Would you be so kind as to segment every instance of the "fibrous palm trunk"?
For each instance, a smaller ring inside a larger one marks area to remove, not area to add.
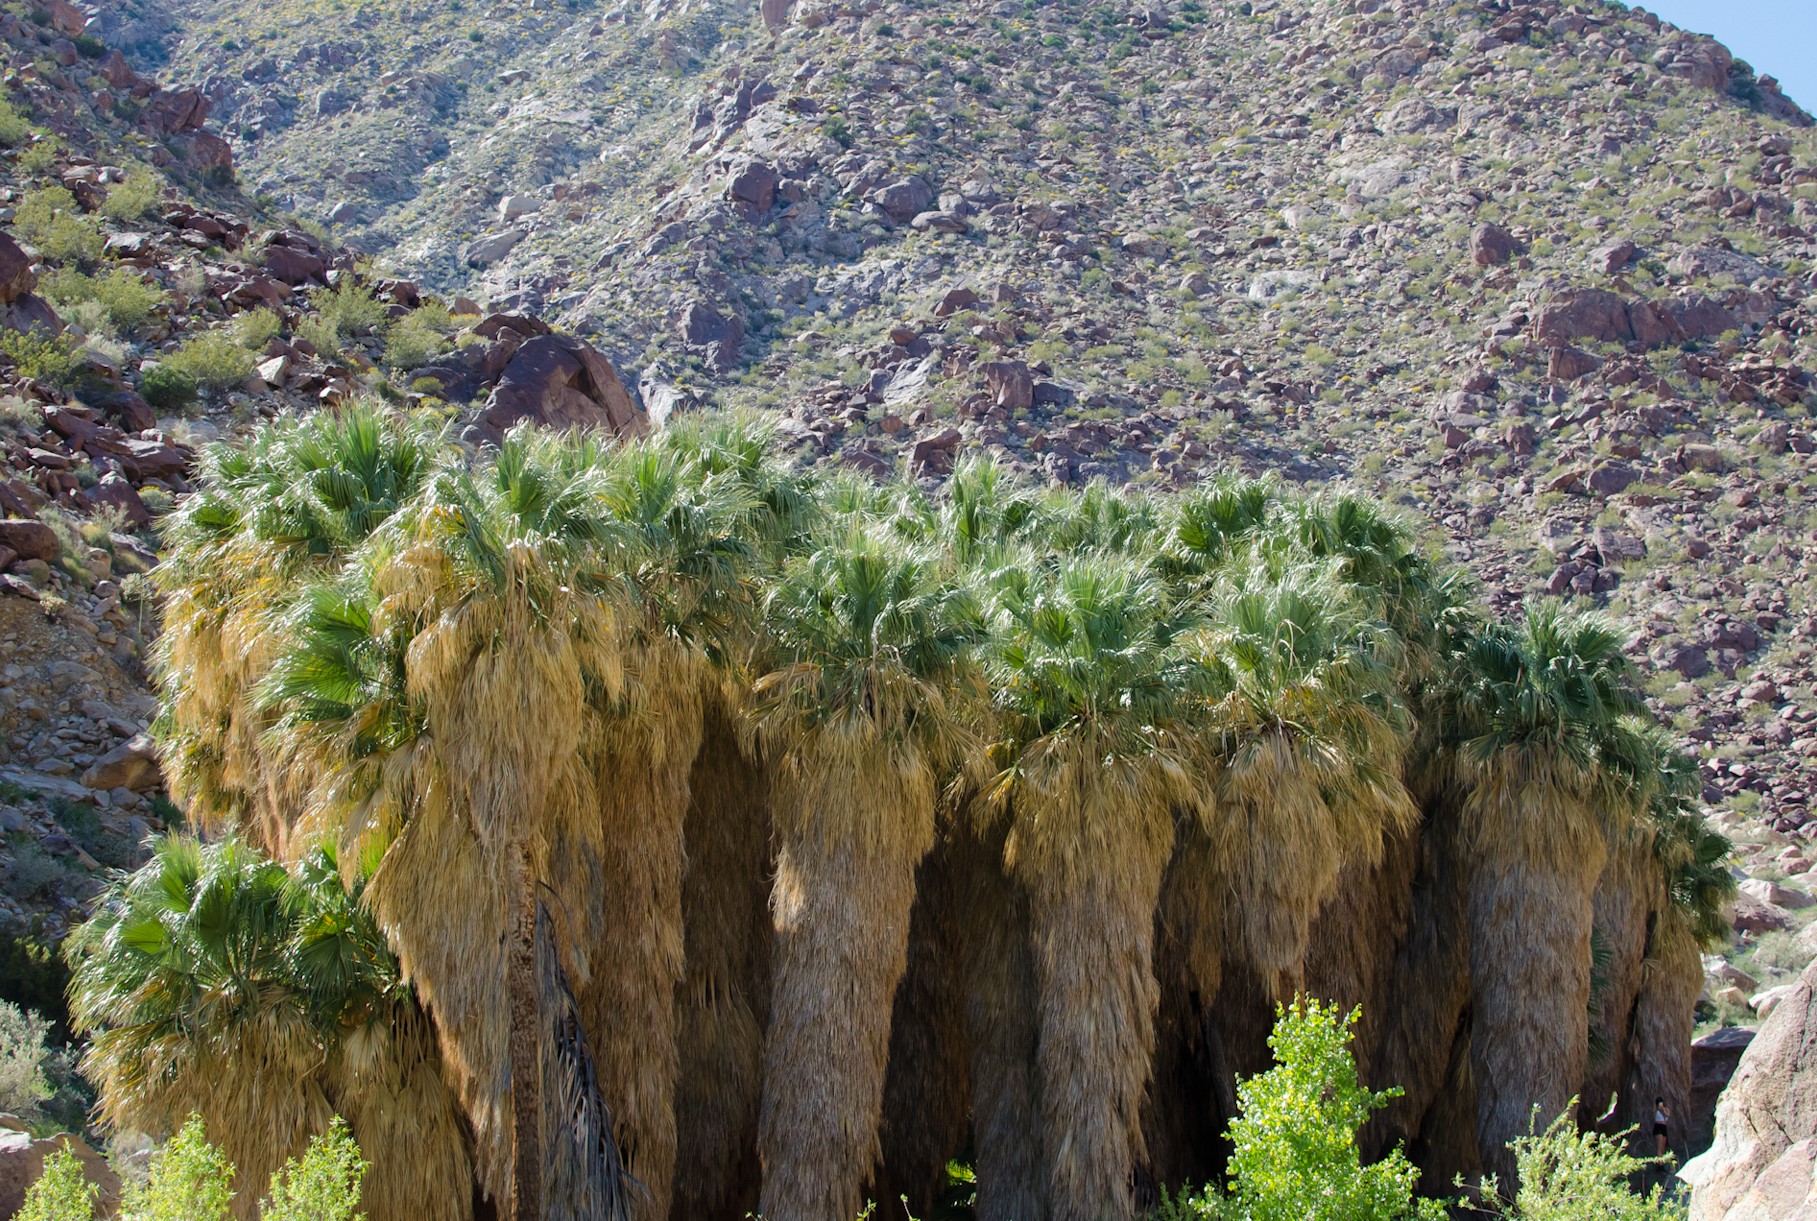
[[[766,885],[770,869],[768,799],[764,774],[740,749],[730,717],[718,700],[708,700],[701,748],[693,769],[685,834],[688,855],[683,893],[687,970],[677,997],[679,1058],[676,1104],[678,1147],[674,1180],[674,1216],[692,1221],[739,1221],[758,1205],[756,1134],[762,1079],[763,1031],[768,1012],[770,933]]]
[[[1042,806],[1049,825],[1025,835],[1020,824],[1008,850],[1012,866],[1027,885],[1040,1005],[1040,1063],[1049,1214],[1053,1221],[1123,1221],[1133,1215],[1130,1176],[1143,1151],[1140,1108],[1149,1077],[1159,992],[1153,969],[1154,915],[1173,839],[1173,817],[1166,798],[1115,775],[1075,787],[1073,799]]]
[[[513,1136],[512,1202],[511,1221],[542,1221],[544,1214],[543,1181],[541,1069],[541,1023],[537,1005],[535,891],[529,851],[521,845],[512,845],[508,871],[511,908],[510,941],[508,949],[506,987],[510,1018],[508,1044]]]
[[[910,1215],[927,1216],[937,1209],[949,1162],[963,1153],[970,1107],[962,949],[963,911],[957,898],[959,846],[951,835],[942,837],[918,868],[906,969],[896,991],[880,1135],[882,1158],[876,1189],[877,1199],[896,1208],[905,1197]]]
[[[683,977],[685,940],[681,899],[686,856],[684,836],[691,772],[701,744],[702,722],[700,674],[677,650],[647,649],[626,667],[632,690],[624,715],[605,717],[598,738],[588,745],[606,845],[601,864],[597,944],[590,956],[590,978],[578,991],[601,1085],[614,1107],[618,1144],[629,1173],[644,1186],[636,1207],[637,1221],[667,1221],[678,1147],[674,1103],[679,1059],[676,1024],[676,994]]]
[[[772,1008],[765,1046],[764,1095],[758,1137],[764,1176],[761,1213],[770,1221],[850,1221],[862,1206],[864,1186],[880,1155],[878,1136],[894,995],[905,968],[916,868],[933,843],[935,818],[932,779],[918,764],[868,766],[844,753],[806,778],[784,777],[773,806],[780,846],[772,903],[775,932]]]
[[[1470,999],[1468,897],[1470,874],[1462,855],[1461,828],[1455,806],[1441,797],[1428,799],[1415,849],[1417,853],[1405,936],[1395,950],[1385,993],[1392,1003],[1384,1003],[1368,1058],[1377,1088],[1396,1086],[1404,1092],[1369,1120],[1359,1140],[1365,1157],[1377,1157],[1400,1144],[1418,1152],[1423,1119],[1443,1093]],[[1420,1161],[1429,1183],[1437,1171]],[[1473,1133],[1473,1118],[1463,1129]]]
[[[1508,1142],[1563,1114],[1583,1079],[1587,1060],[1594,889],[1606,855],[1605,842],[1589,811],[1559,788],[1530,773],[1511,783],[1499,779],[1484,786],[1469,798],[1480,859],[1468,901],[1473,1009],[1471,1068],[1476,1091],[1477,1141],[1483,1161],[1509,1193],[1516,1188],[1514,1157]]]
[[[1650,1120],[1655,1099],[1663,1096],[1676,1123],[1669,1125],[1670,1150],[1682,1159],[1690,1155],[1691,1040],[1694,1032],[1696,999],[1705,984],[1699,947],[1682,914],[1669,907],[1654,916],[1633,1019],[1634,1054],[1629,1079],[1624,1085],[1621,1109],[1623,1125],[1638,1125],[1646,1153],[1652,1153]]]
[[[1593,974],[1589,1055],[1580,1094],[1580,1123],[1588,1127],[1607,1114],[1613,1123],[1623,1108],[1611,1105],[1632,1073],[1634,1057],[1633,1020],[1648,948],[1649,918],[1657,886],[1658,870],[1648,841],[1637,835],[1613,844],[1594,895]]]
[[[964,894],[966,950],[966,1033],[969,1046],[977,1184],[974,1212],[979,1221],[1047,1221],[1041,1128],[1040,1082],[1037,1061],[1039,1033],[1035,971],[1032,959],[1027,898],[1019,882],[1005,875],[1000,868],[1001,842],[990,844],[963,843],[967,878]]]

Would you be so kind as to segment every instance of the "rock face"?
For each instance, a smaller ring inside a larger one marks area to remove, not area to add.
[[[1680,1175],[1693,1185],[1690,1221],[1817,1221],[1817,964],[1811,965],[1790,994],[1779,1003],[1748,1048],[1718,1106],[1714,1145],[1686,1166]]]
[[[496,444],[513,424],[526,419],[550,428],[607,430],[620,435],[641,435],[648,430],[648,419],[626,389],[610,361],[583,341],[571,336],[548,334],[524,342],[503,372],[472,432],[477,438]]]
[[[121,1197],[121,1182],[100,1154],[78,1137],[63,1135],[35,1141],[27,1132],[12,1131],[0,1134],[0,1216],[11,1217],[19,1211],[28,1187],[42,1175],[45,1160],[60,1149],[69,1148],[82,1163],[90,1181],[100,1189],[97,1216],[112,1217]]]

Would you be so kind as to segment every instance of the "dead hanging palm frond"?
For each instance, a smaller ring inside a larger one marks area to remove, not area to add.
[[[275,424],[259,432],[247,447],[210,446],[198,457],[197,492],[166,520],[167,558],[153,573],[165,598],[164,624],[154,661],[166,708],[159,724],[173,793],[201,826],[235,829],[273,851],[282,849],[295,796],[283,777],[270,775],[258,739],[270,721],[256,708],[253,691],[273,658],[274,627],[298,586],[328,575],[414,493],[448,446],[445,432],[371,405],[355,404],[343,410]]]
[[[1226,912],[1246,954],[1277,1002],[1300,990],[1313,919],[1333,892],[1345,864],[1373,869],[1388,837],[1406,834],[1418,815],[1400,777],[1411,726],[1396,681],[1400,639],[1358,599],[1331,563],[1258,552],[1222,573],[1209,593],[1205,625],[1187,643],[1195,678],[1195,770],[1208,797],[1201,803],[1205,827],[1234,897]]]
[[[631,1221],[633,1194],[639,1189],[625,1171],[614,1140],[612,1115],[600,1087],[579,1009],[563,968],[549,910],[540,897],[535,905],[538,1010],[542,1023],[543,1172],[547,1221]]]

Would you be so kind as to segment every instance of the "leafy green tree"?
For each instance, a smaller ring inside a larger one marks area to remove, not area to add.
[[[1670,1159],[1636,1158],[1625,1151],[1634,1131],[1618,1133],[1579,1132],[1571,1118],[1576,1110],[1576,1101],[1542,1133],[1528,1134],[1509,1143],[1518,1171],[1519,1189],[1511,1204],[1499,1196],[1493,1177],[1485,1182],[1488,1215],[1512,1221],[1656,1221],[1663,1218],[1679,1219],[1685,1217],[1685,1206],[1671,1198],[1661,1183],[1641,1194],[1629,1187],[1634,1177],[1668,1163]]]
[[[43,1174],[27,1191],[16,1221],[91,1221],[98,1189],[87,1178],[81,1162],[69,1149],[60,1149],[45,1160]]]
[[[130,1194],[122,1210],[123,1221],[227,1221],[231,1216],[233,1167],[221,1150],[209,1142],[202,1117],[193,1114],[177,1134],[153,1157],[148,1184]]]
[[[1399,1094],[1399,1090],[1371,1091],[1361,1084],[1348,1046],[1361,1009],[1342,1015],[1337,1008],[1304,998],[1280,1010],[1269,1044],[1278,1064],[1238,1086],[1239,1114],[1229,1128],[1234,1150],[1229,1166],[1229,1195],[1210,1192],[1174,1210],[1185,1217],[1231,1221],[1441,1221],[1447,1214],[1443,1201],[1413,1199],[1418,1173],[1399,1148],[1372,1165],[1362,1165],[1355,1136],[1371,1114]]]
[[[263,1221],[365,1221],[365,1214],[357,1210],[366,1165],[345,1121],[337,1117],[326,1132],[314,1137],[304,1157],[290,1161],[273,1176],[268,1197],[260,1208]]]

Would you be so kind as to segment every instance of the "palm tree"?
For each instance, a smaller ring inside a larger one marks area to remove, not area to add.
[[[937,801],[948,769],[967,754],[966,703],[973,686],[969,653],[983,626],[974,601],[944,580],[935,561],[854,528],[787,566],[764,611],[774,642],[774,668],[755,683],[751,716],[772,778],[772,813],[778,847],[772,905],[776,929],[771,1015],[765,1043],[765,1090],[758,1134],[763,1178],[761,1212],[775,1221],[847,1221],[859,1211],[864,1183],[879,1154],[878,1131],[894,992],[904,971],[917,865],[934,843]]]
[[[591,442],[541,439],[518,429],[484,466],[442,468],[384,530],[375,533],[336,584],[311,590],[290,627],[291,647],[272,670],[263,698],[282,718],[269,736],[290,767],[321,778],[310,796],[309,827],[378,862],[365,897],[405,971],[437,1022],[463,1104],[474,1125],[481,1183],[496,1198],[511,1198],[515,1217],[543,1215],[544,1139],[568,1140],[572,1132],[546,1132],[540,1087],[547,1014],[539,1000],[537,913],[546,884],[570,919],[584,918],[606,847],[581,746],[599,693],[611,699],[624,680],[616,609],[605,583],[623,546],[602,503],[601,454]],[[595,941],[584,926],[571,930],[559,952],[577,978],[586,978]]]
[[[237,1169],[239,1215],[248,1217],[272,1171],[301,1151],[337,1112],[346,1116],[372,1164],[363,1184],[362,1207],[375,1221],[471,1215],[471,1136],[441,1071],[432,1029],[360,899],[361,882],[347,890],[332,850],[318,848],[291,873],[232,837],[207,845],[174,836],[160,840],[149,863],[108,891],[91,921],[71,935],[72,1005],[79,1029],[91,1037],[82,1067],[100,1087],[103,1118],[116,1128],[170,1133],[197,1112]]]
[[[1174,812],[1194,801],[1174,720],[1181,673],[1168,597],[1162,585],[1123,560],[1070,556],[1058,572],[1010,568],[998,578],[989,672],[1002,734],[992,754],[1003,762],[983,800],[1007,819],[1006,864],[1027,891],[1039,1005],[1039,1073],[1049,1215],[1057,1221],[1130,1217],[1129,1177],[1142,1152],[1139,1112],[1153,1047],[1157,987],[1153,971],[1154,913],[1174,834]]]
[[[280,422],[260,431],[244,449],[210,445],[198,456],[198,490],[164,521],[168,558],[153,572],[165,600],[155,665],[164,696],[163,759],[173,796],[207,827],[236,827],[265,847],[281,850],[295,802],[268,770],[258,738],[269,722],[255,707],[254,690],[271,662],[276,625],[299,586],[331,571],[414,493],[449,443],[440,426],[402,419],[381,407],[357,402],[335,412]]]
[[[1369,614],[1331,564],[1257,554],[1225,571],[1208,597],[1206,624],[1189,645],[1203,685],[1205,705],[1197,768],[1209,795],[1202,824],[1231,888],[1225,921],[1272,1002],[1283,1002],[1302,989],[1312,921],[1335,889],[1340,870],[1349,860],[1372,866],[1381,859],[1385,837],[1409,830],[1418,815],[1400,777],[1410,724],[1398,692],[1399,637]]]
[[[603,942],[580,1000],[605,1086],[613,1097],[628,1168],[645,1186],[636,1214],[650,1221],[666,1219],[676,1167],[675,1095],[679,1060],[675,1004],[684,966],[683,883],[690,776],[702,744],[703,702],[719,684],[710,671],[745,616],[756,553],[752,532],[759,506],[736,471],[708,469],[697,459],[701,446],[664,437],[627,447],[610,457],[600,492],[603,506],[625,542],[611,578],[627,611],[618,634],[625,682],[615,693],[596,692],[594,730],[581,745],[593,778],[604,840],[613,848],[601,858],[594,925]]]
[[[1477,1143],[1484,1162],[1509,1189],[1514,1182],[1509,1141],[1526,1132],[1535,1107],[1543,1117],[1561,1114],[1584,1078],[1587,1058],[1594,890],[1608,853],[1610,831],[1621,829],[1632,807],[1630,774],[1618,763],[1624,719],[1643,711],[1619,637],[1597,617],[1570,614],[1553,602],[1532,607],[1519,628],[1492,626],[1468,642],[1441,706],[1453,736],[1450,762],[1463,788],[1463,832],[1475,869],[1468,901],[1473,1012],[1471,1060],[1476,1092]]]

